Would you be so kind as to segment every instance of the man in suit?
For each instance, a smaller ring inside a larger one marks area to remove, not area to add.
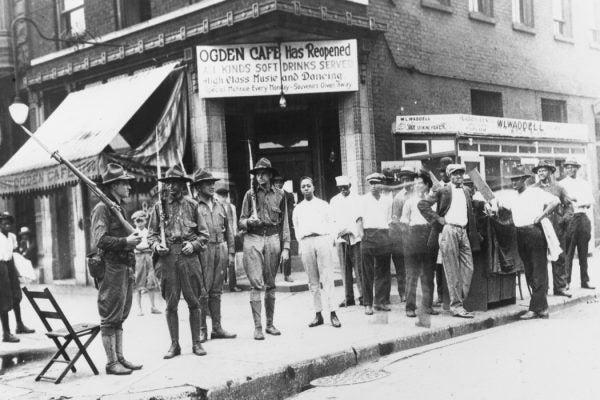
[[[474,204],[470,190],[463,186],[463,178],[465,171],[465,166],[461,164],[448,164],[446,172],[450,178],[450,185],[435,188],[431,196],[419,202],[418,209],[428,222],[433,225],[429,242],[437,244],[439,236],[439,246],[441,254],[450,297],[450,309],[454,316],[464,318],[474,318],[473,313],[467,311],[463,306],[463,302],[469,292],[473,271],[473,264],[472,251],[478,251],[480,244],[473,208]],[[437,208],[434,212],[432,206],[437,203]]]

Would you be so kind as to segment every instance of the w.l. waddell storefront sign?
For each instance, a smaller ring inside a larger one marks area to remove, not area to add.
[[[296,94],[349,91],[358,91],[358,64],[356,39],[342,41],[313,41],[214,46],[197,46],[197,54],[199,97],[208,98],[256,96],[286,94]]]

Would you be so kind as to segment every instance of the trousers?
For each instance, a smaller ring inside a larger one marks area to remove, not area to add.
[[[130,312],[132,304],[134,281],[134,275],[133,268],[125,264],[112,261],[107,259],[105,262],[105,274],[98,287],[98,294],[97,305],[101,321],[100,325],[103,333],[109,335],[114,334],[115,330],[121,328],[122,324],[126,319]]]
[[[200,254],[200,264],[201,264],[205,288],[204,293],[206,298],[220,298],[222,294],[225,270],[227,268],[228,258],[228,250],[226,241],[219,243],[208,243],[205,251]]]
[[[278,268],[280,253],[280,239],[278,234],[271,235],[267,236],[255,234],[247,234],[244,236],[243,249],[243,262],[245,271],[251,286],[250,297],[250,301],[261,301],[260,292],[265,290],[265,297],[275,298],[275,291],[276,287],[275,280]]]
[[[162,269],[162,294],[167,306],[167,313],[177,313],[178,304],[182,293],[190,311],[192,311],[200,309],[199,297],[205,296],[205,288],[198,254],[185,255],[181,253],[181,244],[170,244],[170,251],[167,255],[159,257],[157,264]]]
[[[390,253],[380,254],[375,249],[369,248],[366,249],[362,248],[363,270],[363,301],[365,306],[373,306],[374,301],[376,305],[384,305],[387,295],[386,284],[386,276],[389,277],[390,271]]]
[[[463,303],[469,291],[473,273],[473,262],[470,244],[466,228],[445,224],[439,238],[439,243],[450,300],[450,309],[454,314],[459,313],[464,310]]]
[[[363,285],[362,270],[361,245],[359,241],[353,245],[351,245],[346,242],[339,242],[335,244],[340,267],[345,293],[345,299],[347,302],[354,301],[354,297],[353,282],[356,282],[359,294],[359,299],[362,299],[362,289]]]
[[[334,296],[333,263],[333,242],[330,235],[321,235],[301,238],[299,242],[299,251],[303,265],[308,276],[309,288],[313,298],[313,304],[315,312],[322,312],[324,303],[330,312],[336,311]],[[322,283],[323,289],[320,288]]]
[[[537,225],[531,225],[524,227],[517,227],[517,242],[519,255],[524,264],[525,273],[527,282],[532,290],[532,294],[529,307],[529,310],[537,313],[546,310],[548,306],[547,298],[548,282],[547,251],[547,244],[541,226]]]
[[[583,286],[589,282],[588,267],[588,248],[591,235],[591,223],[588,217],[585,213],[575,213],[567,225],[565,245],[565,266],[567,283],[571,284],[572,267],[575,251],[577,249],[580,269],[580,281]]]

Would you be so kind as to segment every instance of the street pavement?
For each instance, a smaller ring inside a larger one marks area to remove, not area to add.
[[[549,320],[535,320],[519,322],[384,357],[375,362],[365,364],[351,369],[339,375],[318,380],[314,383],[319,386],[292,397],[291,400],[382,399],[402,398],[413,399],[508,400],[528,400],[532,399],[557,400],[573,399],[582,400],[595,400],[600,398],[600,387],[596,381],[600,375],[600,302],[593,301],[589,303],[581,303],[554,313]]]
[[[65,398],[88,399],[151,399],[190,398],[199,399],[284,398],[303,390],[313,379],[341,372],[349,368],[399,351],[421,346],[514,321],[517,315],[527,310],[528,299],[518,300],[517,304],[485,312],[477,312],[474,321],[455,318],[447,312],[431,318],[431,328],[415,326],[415,319],[407,318],[397,296],[392,297],[392,312],[366,316],[362,307],[343,308],[337,311],[343,327],[336,329],[329,324],[327,312],[325,326],[307,328],[314,315],[310,293],[306,292],[277,292],[275,324],[283,333],[277,337],[267,335],[264,341],[253,341],[253,328],[248,292],[223,293],[223,328],[237,333],[239,338],[232,340],[210,340],[204,346],[209,355],[202,357],[192,356],[187,307],[182,299],[179,307],[181,355],[169,361],[162,358],[170,343],[164,315],[149,314],[149,299],[144,296],[145,316],[138,316],[135,304],[124,326],[125,355],[130,361],[144,363],[143,369],[128,376],[111,376],[104,373],[105,356],[99,338],[90,346],[90,354],[101,374],[95,377],[83,359],[77,362],[78,373],[69,373],[60,385],[47,382],[35,382],[34,379],[48,358],[54,344],[43,335],[44,328],[25,299],[22,306],[25,323],[38,330],[34,335],[20,335],[21,344],[0,343],[3,368],[0,372],[0,399],[52,399]],[[71,322],[97,322],[96,289],[87,287],[55,286],[50,288]],[[550,296],[552,325],[555,311],[568,304],[595,299],[598,292],[573,288],[574,299]],[[336,287],[335,292],[337,300],[343,299],[343,287]],[[307,280],[304,273],[293,273],[295,281]],[[158,307],[164,311],[164,300],[158,299]],[[590,261],[593,276],[596,257]]]

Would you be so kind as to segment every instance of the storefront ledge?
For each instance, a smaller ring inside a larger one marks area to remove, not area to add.
[[[513,30],[533,35],[536,35],[536,31],[535,28],[517,22],[513,22],[512,26]]]
[[[496,19],[493,17],[488,16],[479,12],[469,12],[469,17],[470,19],[494,25],[496,24]]]
[[[555,34],[554,36],[554,40],[560,42],[570,44],[575,44],[575,42],[573,38],[558,34]]]
[[[421,0],[421,7],[426,8],[451,14],[454,12],[452,6],[442,4],[439,2],[435,0]]]

